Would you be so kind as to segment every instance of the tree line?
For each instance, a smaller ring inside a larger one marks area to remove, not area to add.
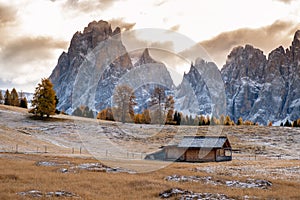
[[[201,116],[184,115],[180,112],[174,110],[175,101],[172,95],[166,96],[164,88],[160,87],[156,87],[153,91],[151,95],[151,99],[146,108],[140,113],[135,113],[134,108],[137,104],[135,101],[135,95],[133,89],[126,85],[116,86],[114,97],[113,95],[113,106],[102,110],[97,114],[97,119],[115,121],[127,122],[131,123],[144,124],[158,124],[181,125],[201,126],[214,125],[258,125],[250,121],[244,121],[240,117],[236,123],[227,115],[227,116],[222,115],[218,118],[214,116],[213,117],[200,115]]]
[[[250,126],[259,124],[248,120],[243,120],[241,116],[236,122],[231,119],[229,115],[222,115],[219,117],[213,116],[193,115],[185,115],[181,112],[174,110],[175,101],[172,95],[167,96],[163,87],[156,87],[153,91],[151,95],[150,101],[145,109],[140,113],[135,113],[134,108],[137,104],[135,101],[136,97],[133,89],[126,85],[121,85],[116,87],[115,92],[113,96],[113,106],[104,109],[97,113],[97,119],[132,123],[141,124],[157,124],[180,125],[198,126],[219,125],[231,126],[236,125],[245,125]],[[74,115],[88,117],[92,118],[94,117],[91,110],[87,107],[82,106],[76,109],[73,113]],[[300,127],[300,119],[292,122],[288,121],[280,126]],[[272,121],[267,125],[272,127]],[[78,110],[81,110],[80,114],[77,114]]]
[[[288,119],[284,122],[286,123],[281,122],[280,126],[289,127],[300,127],[300,118],[298,119],[293,121],[289,121]]]
[[[160,87],[155,87],[151,95],[151,101],[147,103],[147,107],[140,113],[135,113],[133,108],[137,105],[136,101],[136,97],[133,89],[126,85],[121,85],[116,87],[115,92],[112,98],[112,107],[107,108],[101,111],[97,115],[97,119],[116,121],[124,122],[128,122],[142,124],[168,124],[166,123],[175,124],[174,120],[174,106],[175,102],[173,96],[166,96],[164,88]]]
[[[140,124],[158,124],[181,125],[201,126],[216,125],[225,125],[229,126],[236,125],[259,125],[248,120],[244,121],[241,117],[235,122],[228,116],[221,115],[220,117],[198,115],[194,116],[190,115],[184,115],[180,112],[174,110],[175,101],[172,95],[167,96],[163,87],[155,87],[151,95],[150,101],[145,109],[140,113],[135,113],[134,108],[137,104],[135,100],[136,98],[133,89],[126,85],[121,85],[116,87],[113,97],[113,106],[98,112],[97,119],[106,120],[135,123]],[[48,78],[43,78],[36,88],[32,102],[32,109],[28,112],[41,115],[41,117],[53,115],[60,112],[56,108],[58,103],[58,99],[54,90],[53,85]],[[21,91],[20,95],[14,87],[11,92],[7,89],[4,95],[0,91],[0,104],[15,106],[26,108],[28,107],[26,98]],[[94,113],[88,106],[81,106],[73,111],[73,115],[85,117],[94,118]],[[285,123],[281,123],[280,126],[293,127],[300,127],[300,118],[293,121],[286,120]],[[268,126],[272,126],[272,122],[268,122]]]
[[[20,97],[19,98],[19,94],[15,88],[13,88],[11,92],[7,89],[5,92],[4,97],[1,91],[0,92],[0,104],[2,104],[11,106],[15,106],[24,108],[28,108],[28,104],[27,100],[25,96],[23,98],[23,92],[20,93]]]

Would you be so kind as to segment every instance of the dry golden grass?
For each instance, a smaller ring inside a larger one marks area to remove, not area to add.
[[[139,125],[133,126],[129,124],[123,125],[119,123],[60,115],[54,117],[54,121],[64,126],[71,120],[78,120],[77,125],[95,126],[95,125],[111,127],[132,127],[133,131],[138,132],[144,130],[144,134],[148,136],[147,141],[142,137],[125,143],[135,148],[139,145],[147,146],[155,151],[159,146],[172,140],[175,135],[205,135],[216,129],[221,129],[222,133],[228,136],[233,148],[243,150],[243,154],[233,154],[233,162],[215,163],[173,163],[162,169],[152,172],[135,174],[80,171],[76,173],[60,173],[59,169],[66,166],[36,166],[36,161],[54,161],[60,163],[71,163],[75,164],[86,163],[94,163],[100,161],[89,158],[83,158],[82,153],[80,158],[75,158],[70,149],[61,147],[44,140],[31,136],[42,134],[46,134],[41,131],[31,135],[23,132],[32,132],[37,129],[28,130],[22,124],[22,120],[27,121],[29,116],[26,109],[0,105],[0,110],[16,112],[23,116],[18,118],[20,122],[16,123],[15,127],[9,126],[4,123],[0,124],[0,150],[10,151],[17,143],[20,152],[34,152],[36,148],[47,146],[50,153],[37,155],[0,153],[0,199],[30,199],[30,197],[20,196],[16,193],[31,190],[39,190],[43,193],[60,190],[76,193],[83,199],[159,199],[159,193],[165,190],[176,187],[195,192],[223,193],[230,197],[242,199],[245,195],[262,199],[300,199],[300,174],[299,170],[300,160],[277,160],[273,158],[261,156],[254,160],[243,160],[247,154],[254,156],[252,152],[258,147],[266,147],[265,151],[268,155],[277,155],[283,153],[297,155],[296,149],[290,152],[281,151],[280,149],[288,150],[296,146],[299,136],[298,132],[288,132],[283,128],[252,126],[232,126],[214,127],[164,126],[160,127],[150,126],[142,130]],[[215,186],[209,184],[189,182],[179,183],[165,181],[164,177],[175,174],[182,175],[212,176],[214,180],[233,180],[244,181],[249,178],[270,180],[274,185],[269,189],[244,189],[228,187],[224,185]],[[143,164],[145,169],[160,164],[153,161],[140,161],[133,161],[132,165]],[[194,171],[196,167],[203,169],[211,167],[219,168],[212,173],[204,170]],[[290,174],[286,174],[279,169],[295,167],[295,171]],[[53,121],[42,123],[35,120],[33,126],[41,127]],[[71,140],[74,135],[68,134],[63,140]],[[265,141],[275,143],[273,147],[265,145]],[[124,144],[123,140],[119,139],[120,144]],[[58,157],[66,154],[69,157]],[[10,120],[16,119],[10,115]],[[291,136],[293,140],[286,141]],[[63,131],[67,130],[69,126],[66,127]],[[285,138],[286,133],[290,136]]]
[[[53,157],[54,156],[36,155],[10,154],[0,154],[0,199],[31,199],[26,197],[20,196],[16,193],[35,189],[44,192],[63,190],[78,194],[83,199],[159,199],[159,193],[170,188],[177,187],[197,192],[223,193],[230,197],[240,198],[246,195],[263,199],[273,198],[284,199],[299,199],[300,195],[299,189],[300,185],[299,179],[289,180],[282,175],[279,179],[275,179],[254,174],[247,174],[247,172],[241,172],[241,177],[233,177],[225,173],[215,174],[204,172],[198,172],[191,170],[197,167],[222,166],[233,167],[243,165],[251,166],[265,163],[262,161],[249,161],[245,162],[239,161],[235,161],[223,163],[174,163],[160,170],[147,173],[132,174],[122,173],[111,173],[99,172],[79,171],[79,173],[63,173],[59,172],[60,166],[36,166],[36,161],[54,161],[60,163],[64,163],[68,162],[72,164],[89,163],[94,163],[99,161],[89,158]],[[242,181],[246,179],[245,175],[253,178],[270,180],[274,185],[269,189],[245,189],[233,188],[225,186],[216,186],[208,184],[187,182],[183,183],[169,182],[164,180],[164,177],[175,174],[182,175],[212,176],[214,179],[223,180],[238,180]],[[273,163],[264,162],[271,168],[274,167],[299,166],[300,161],[290,161],[287,165],[284,160]],[[44,199],[50,199],[45,197]]]

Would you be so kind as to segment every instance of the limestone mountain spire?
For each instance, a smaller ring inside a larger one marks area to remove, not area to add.
[[[152,58],[149,52],[149,50],[147,47],[143,52],[142,54],[137,62],[137,63],[134,64],[134,66],[138,66],[152,63],[161,63],[157,61]]]

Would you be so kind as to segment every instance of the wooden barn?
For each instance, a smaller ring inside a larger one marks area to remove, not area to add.
[[[223,136],[218,137],[208,136],[186,136],[176,145],[171,145],[163,147],[163,149],[158,152],[148,155],[145,159],[154,159],[172,161],[200,162],[209,162],[232,161],[232,149],[229,141],[227,137]]]

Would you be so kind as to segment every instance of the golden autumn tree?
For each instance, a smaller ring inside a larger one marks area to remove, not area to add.
[[[228,114],[225,118],[224,123],[224,125],[231,126],[229,125],[234,125],[234,124],[231,119],[229,115]]]
[[[114,121],[114,118],[112,109],[109,107],[99,112],[97,116],[97,119],[104,120]]]
[[[243,125],[243,121],[242,117],[240,117],[237,122],[237,125]]]
[[[14,87],[11,92],[11,105],[14,106],[19,106],[20,105],[18,93]]]
[[[7,89],[4,96],[4,104],[7,105],[11,105],[11,95],[8,89]]]
[[[268,125],[269,127],[273,126],[273,125],[272,121],[269,121]]]
[[[0,104],[3,104],[4,96],[3,98],[2,91],[0,89]]]
[[[124,123],[127,122],[132,122],[134,119],[134,106],[136,105],[135,98],[134,90],[130,87],[126,85],[121,85],[116,87],[115,92],[113,98],[113,102],[115,106],[114,113],[114,115],[117,121],[120,121]]]
[[[166,97],[165,94],[165,89],[161,87],[156,87],[153,92],[151,96],[151,99],[150,106],[154,111],[152,114],[152,122],[158,124],[164,124],[165,119],[164,118],[163,109],[163,105],[165,102]]]
[[[151,122],[150,110],[146,109],[145,109],[142,114],[143,114],[144,118],[144,123],[146,124],[150,124]]]
[[[33,96],[32,106],[34,107],[35,111],[36,114],[40,114],[41,118],[42,117],[45,115],[48,117],[55,114],[56,107],[55,92],[53,88],[53,84],[51,82],[48,78],[45,78],[41,80],[41,83],[39,83],[35,90],[34,97]]]
[[[165,106],[165,110],[167,114],[166,119],[166,123],[172,123],[173,121],[174,110],[174,106],[175,102],[173,96],[168,96],[166,99]]]

